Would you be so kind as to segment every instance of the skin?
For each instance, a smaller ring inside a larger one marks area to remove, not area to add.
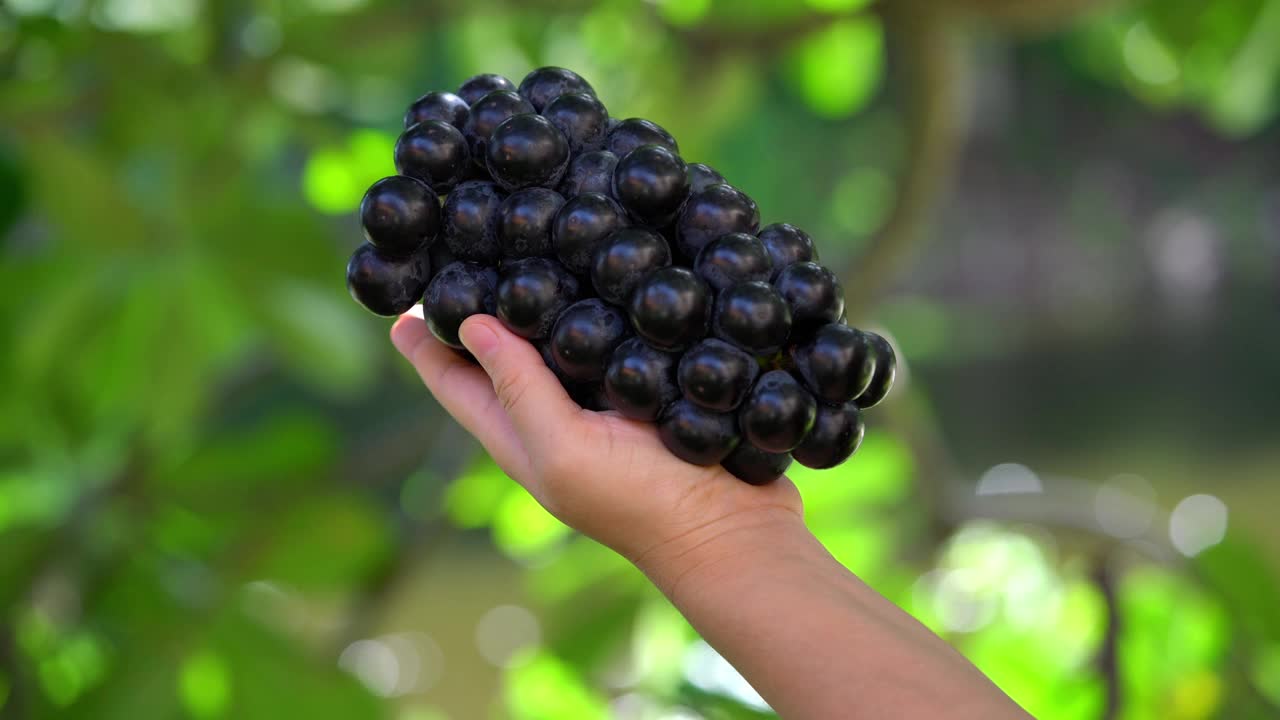
[[[443,407],[480,441],[500,467],[561,521],[618,552],[640,568],[711,645],[733,664],[783,719],[855,718],[1012,720],[1030,718],[959,653],[837,563],[804,525],[800,493],[787,477],[762,487],[740,482],[718,467],[697,467],[677,459],[663,447],[651,425],[580,409],[566,394],[534,348],[489,316],[472,316],[461,326],[461,340],[482,366],[471,365],[434,339],[416,308],[396,321],[390,337]]]

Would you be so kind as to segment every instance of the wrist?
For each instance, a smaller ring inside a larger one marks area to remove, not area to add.
[[[782,562],[825,551],[806,527],[801,514],[790,508],[769,506],[738,511],[708,522],[648,549],[632,561],[666,595],[674,601],[679,596],[696,591],[699,587],[717,583],[727,575],[741,572],[748,566],[758,569],[761,565]]]

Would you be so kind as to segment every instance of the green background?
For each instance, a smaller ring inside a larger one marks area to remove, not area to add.
[[[617,117],[647,116],[675,133],[687,160],[709,162],[760,202],[765,222],[792,221],[808,229],[848,290],[851,320],[890,335],[904,359],[897,391],[871,418],[864,449],[840,470],[796,473],[812,527],[842,562],[959,647],[1039,719],[1280,717],[1280,532],[1280,412],[1280,122],[1280,0],[1099,4],[1074,0],[673,0],[402,2],[366,0],[0,0],[0,716],[19,718],[522,718],[767,718],[762,703],[629,565],[554,521],[487,461],[429,397],[386,340],[387,325],[348,299],[341,269],[361,236],[352,212],[366,185],[386,174],[404,106],[416,96],[488,70],[516,78],[544,63],[580,70]]]

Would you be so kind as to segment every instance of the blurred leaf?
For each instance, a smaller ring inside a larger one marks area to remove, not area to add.
[[[281,516],[272,519],[273,538],[256,562],[251,576],[269,579],[296,586],[303,590],[330,590],[349,586],[381,563],[393,549],[393,539],[389,519],[365,497],[333,494],[304,500]]]
[[[563,720],[567,718],[586,720],[609,718],[608,707],[604,698],[588,686],[583,678],[571,667],[552,655],[535,652],[522,659],[506,676],[504,693],[508,712],[514,720]]]
[[[196,718],[214,718],[223,716],[228,706],[231,690],[230,670],[220,656],[212,652],[204,651],[189,656],[183,663],[179,673],[179,692],[184,707],[190,715]]]
[[[459,527],[469,529],[484,527],[493,522],[501,502],[514,484],[487,455],[479,455],[467,470],[456,478],[445,491],[444,506],[451,521]]]
[[[356,209],[368,187],[381,178],[396,173],[392,157],[396,138],[390,134],[370,129],[364,129],[351,133],[345,146],[330,146],[317,148],[308,159],[302,175],[303,192],[308,202],[322,212],[335,215],[349,213]]]
[[[1233,621],[1240,624],[1242,633],[1256,642],[1280,644],[1280,586],[1276,580],[1271,559],[1264,555],[1258,546],[1234,536],[1228,536],[1224,541],[1202,552],[1191,561],[1210,587],[1223,598],[1224,605],[1229,609]]]
[[[274,290],[268,306],[270,326],[278,335],[276,346],[289,367],[318,388],[340,396],[352,396],[373,382],[379,348],[386,344],[382,330],[375,334],[373,322],[344,294],[329,293],[308,285],[280,283]]]
[[[0,141],[0,238],[4,238],[8,231],[18,219],[27,200],[24,176],[15,153],[8,143]]]
[[[884,58],[883,28],[878,20],[867,16],[835,21],[831,26],[812,34],[795,49],[789,61],[789,77],[808,106],[819,115],[830,118],[839,118],[851,115],[867,104],[879,86],[883,72]]]
[[[497,508],[492,527],[494,542],[506,555],[517,558],[532,558],[543,554],[552,549],[571,534],[572,530],[551,515],[523,488],[510,482],[508,488]]]

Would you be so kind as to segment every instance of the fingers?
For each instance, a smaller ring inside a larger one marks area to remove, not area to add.
[[[391,338],[394,345],[411,363],[427,387],[446,410],[466,429],[479,440],[496,463],[515,478],[529,478],[529,463],[527,453],[484,371],[463,359],[433,337],[421,316],[419,307],[398,318],[391,330]]]
[[[537,350],[527,341],[504,328],[497,319],[489,316],[479,315],[467,319],[460,328],[460,336],[463,343],[479,361],[490,378],[497,396],[529,452],[536,456],[541,448],[551,448],[555,437],[582,422],[579,408],[568,396],[553,373],[546,366]]]

